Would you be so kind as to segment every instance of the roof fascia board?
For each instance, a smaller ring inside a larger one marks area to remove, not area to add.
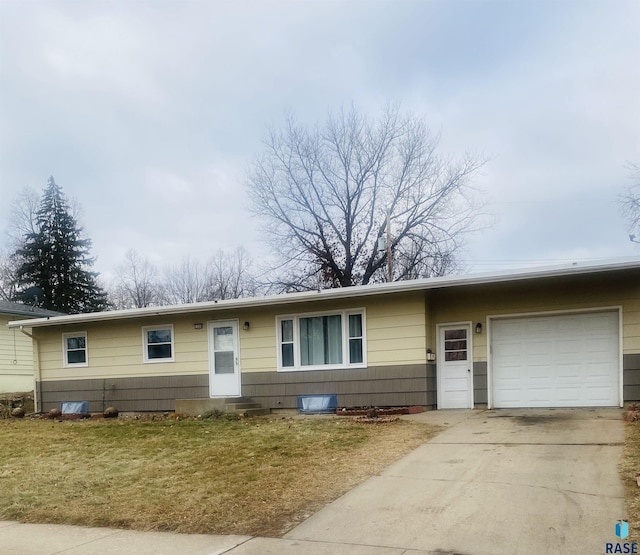
[[[146,318],[156,316],[188,314],[236,309],[246,309],[270,306],[276,307],[298,303],[370,296],[386,294],[412,292],[425,290],[509,282],[609,272],[633,269],[640,269],[640,260],[634,259],[603,264],[587,265],[572,264],[558,267],[516,270],[508,273],[499,273],[472,274],[460,276],[429,278],[399,282],[395,282],[295,293],[177,305],[164,306],[80,314],[31,319],[27,321],[12,321],[7,324],[10,328],[19,327],[39,327],[101,321]]]
[[[35,318],[37,317],[36,315],[35,317],[33,312],[22,311],[9,309],[0,309],[0,314],[15,315],[23,316],[31,318]],[[38,316],[43,317],[44,316],[40,315]]]

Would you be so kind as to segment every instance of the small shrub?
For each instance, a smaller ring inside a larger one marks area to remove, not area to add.
[[[237,413],[233,412],[228,412],[222,411],[218,409],[213,409],[202,414],[199,418],[203,419],[216,420],[236,421],[241,419],[241,415]]]
[[[223,413],[222,419],[229,421],[237,421],[241,419],[241,415],[235,412],[226,412],[228,413]]]
[[[206,411],[202,416],[203,419],[218,419],[222,418],[225,414],[225,412],[218,409],[214,409],[212,410]]]

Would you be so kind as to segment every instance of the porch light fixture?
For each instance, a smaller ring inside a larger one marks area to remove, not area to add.
[[[203,328],[203,324],[201,323],[194,323],[194,329],[199,330],[201,330]]]
[[[245,321],[243,325],[243,330],[248,331],[250,327],[250,323],[247,321]]]
[[[431,349],[427,349],[427,361],[431,362],[435,361],[435,353],[433,353]]]
[[[482,323],[477,323],[475,327],[475,333],[478,334],[482,333],[482,329],[483,329]]]

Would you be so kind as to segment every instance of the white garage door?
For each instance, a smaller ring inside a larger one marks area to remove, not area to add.
[[[618,312],[585,313],[491,320],[492,406],[497,408],[536,407],[619,406],[619,321]]]

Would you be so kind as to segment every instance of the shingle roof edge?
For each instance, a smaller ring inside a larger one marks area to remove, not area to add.
[[[284,305],[309,301],[350,298],[433,289],[548,278],[636,269],[640,269],[640,259],[634,258],[594,263],[574,263],[542,268],[529,268],[504,272],[493,272],[450,276],[331,289],[264,296],[176,305],[162,306],[38,318],[25,321],[13,321],[8,323],[8,327],[42,327],[87,322],[94,322],[140,318],[152,316],[184,314],[234,309]]]

